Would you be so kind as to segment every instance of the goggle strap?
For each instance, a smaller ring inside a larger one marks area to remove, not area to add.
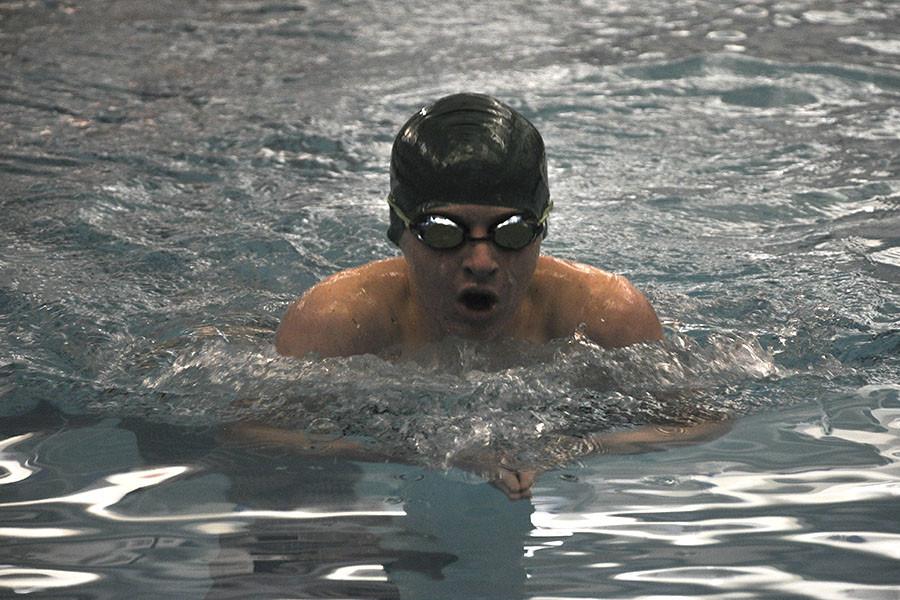
[[[397,215],[405,225],[407,228],[411,227],[412,223],[411,219],[406,215],[394,201],[392,193],[387,196],[387,201],[390,207]]]
[[[552,200],[553,199],[549,200],[542,213],[537,223],[538,225],[542,225],[546,222],[552,209],[554,205]]]

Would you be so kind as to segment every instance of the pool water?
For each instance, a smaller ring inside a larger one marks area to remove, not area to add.
[[[900,598],[900,5],[889,0],[845,1],[514,2],[421,4],[416,2],[19,0],[0,2],[0,595],[68,598],[170,597],[175,598]],[[491,92],[538,125],[547,143],[554,210],[544,252],[623,273],[649,296],[666,327],[666,341],[607,352],[577,335],[536,348],[450,340],[426,349],[415,362],[394,363],[372,356],[302,361],[277,357],[271,343],[283,310],[296,296],[329,273],[397,253],[387,240],[387,165],[393,135],[406,118],[429,100],[460,90]],[[648,424],[696,422],[729,414],[731,427],[716,439],[649,452],[572,457],[546,441],[561,433],[610,432]],[[490,444],[544,470],[529,500],[512,501],[476,475],[447,467],[459,451]],[[363,442],[385,463],[320,456],[233,436],[234,426],[248,421]]]

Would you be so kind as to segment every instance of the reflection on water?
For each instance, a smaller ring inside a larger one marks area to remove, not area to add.
[[[570,515],[536,512],[533,520],[536,526],[547,530],[534,532],[539,536],[573,535],[579,533],[602,534],[655,540],[682,546],[706,545],[726,542],[729,536],[803,529],[800,519],[781,516],[762,516],[704,519],[693,516],[688,520],[675,520],[675,516],[683,513],[720,514],[724,511],[734,511],[786,505],[800,505],[807,508],[820,504],[832,505],[877,500],[889,500],[900,495],[900,469],[896,463],[884,472],[871,468],[865,471],[836,469],[810,472],[772,474],[742,473],[729,470],[709,476],[694,475],[672,487],[655,489],[637,481],[610,481],[625,493],[635,496],[661,496],[660,501],[597,513],[580,512]],[[866,549],[864,537],[859,537],[855,549],[878,553],[877,549]],[[796,540],[819,539],[817,535],[791,537]],[[677,504],[666,506],[667,500],[679,499]],[[880,543],[876,541],[872,548],[879,548]]]
[[[5,566],[0,566],[0,588],[10,589],[19,594],[25,594],[81,585],[95,581],[99,579],[98,575],[91,573],[45,569],[31,569]]]
[[[731,441],[726,438],[712,443],[712,452],[704,452],[705,464],[668,459],[644,465],[637,477],[617,472],[616,466],[599,466],[592,499],[573,504],[552,496],[536,498],[533,537],[544,542],[531,550],[537,554],[576,555],[582,548],[604,546],[608,559],[621,555],[621,545],[640,545],[647,552],[641,559],[585,566],[603,569],[606,576],[620,581],[675,585],[688,596],[693,588],[707,598],[710,591],[738,591],[772,598],[784,594],[813,598],[892,597],[900,591],[894,574],[900,533],[892,517],[900,491],[898,407],[862,409],[867,419],[856,426],[842,426],[851,407],[860,408],[859,398],[882,397],[887,404],[896,405],[896,386],[866,386],[837,416],[829,431],[802,421],[792,428],[781,425],[782,435],[795,432],[801,436],[792,461],[778,469],[747,471],[751,465],[715,460],[717,445],[725,456]],[[843,445],[847,465],[860,460],[863,467],[843,468],[835,464],[812,468],[822,443]],[[732,433],[732,437],[754,436],[759,433],[752,428]],[[673,554],[662,549],[667,545],[688,550]],[[866,514],[881,514],[886,521],[871,521]],[[770,556],[779,555],[784,562],[774,566]],[[748,566],[748,560],[762,560],[761,564]],[[863,561],[869,566],[863,573],[858,570]],[[653,478],[656,469],[668,474]],[[824,550],[804,550],[811,545]],[[716,553],[698,549],[709,547]]]
[[[161,484],[170,479],[186,473],[189,469],[183,466],[177,466],[111,475],[104,478],[103,483],[109,484],[61,497],[50,497],[27,501],[0,503],[0,508],[19,508],[47,504],[64,503],[85,505],[84,511],[94,516],[113,521],[136,521],[141,523],[187,521],[195,522],[207,520],[245,518],[253,519],[264,518],[295,519],[328,519],[340,517],[375,516],[403,516],[403,511],[345,511],[333,512],[318,510],[271,511],[255,510],[228,511],[220,513],[200,513],[194,512],[184,515],[149,515],[131,516],[118,513],[109,509],[121,501],[127,495],[141,489]],[[24,537],[37,537],[32,534]]]
[[[787,539],[801,542],[826,545],[843,550],[858,552],[870,553],[896,560],[900,560],[900,534],[888,534],[876,532],[854,531],[842,531],[840,532],[821,532],[810,534],[804,534],[793,536]]]
[[[488,20],[483,6],[455,1],[432,4],[238,1],[205,2],[0,2],[0,330],[0,589],[22,593],[117,597],[139,590],[184,598],[311,597],[395,598],[897,597],[898,530],[900,231],[897,3],[797,1],[496,2]],[[545,251],[625,274],[647,292],[667,326],[666,343],[605,352],[577,336],[538,348],[475,345],[452,340],[428,349],[414,363],[396,364],[377,357],[299,361],[281,359],[271,349],[272,334],[288,301],[334,271],[396,252],[384,238],[388,154],[395,127],[426,101],[460,89],[491,91],[536,122],[547,142],[555,209]],[[724,414],[735,416],[730,433],[703,444],[638,455],[584,457],[574,465],[542,443],[550,434],[607,431],[643,423],[699,421]],[[287,448],[224,444],[219,426],[248,418],[331,436],[351,435],[412,463],[366,464],[292,454]],[[462,448],[492,444],[551,471],[539,478],[532,501],[512,502],[474,476],[440,469]]]
[[[0,509],[15,526],[2,528],[9,564],[0,584],[20,592],[117,579],[123,567],[144,578],[147,561],[156,566],[152,573],[181,583],[193,596],[238,597],[265,589],[274,594],[288,584],[313,596],[343,593],[365,597],[395,597],[396,590],[453,598],[464,588],[477,597],[484,583],[484,544],[489,544],[494,567],[511,578],[503,584],[513,597],[562,597],[551,592],[559,568],[591,588],[600,576],[608,593],[648,597],[674,585],[685,596],[739,591],[772,598],[784,594],[814,598],[897,592],[892,566],[899,560],[900,532],[889,518],[900,492],[897,386],[868,386],[829,408],[830,424],[826,430],[809,411],[745,417],[730,434],[708,444],[646,455],[593,457],[584,466],[540,479],[533,502],[508,503],[501,494],[473,479],[396,465],[370,466],[352,475],[352,494],[320,486],[340,482],[341,463],[316,461],[280,450],[209,448],[195,466],[131,467],[64,494],[3,502]],[[128,433],[107,422],[63,441],[76,456],[83,451],[71,440],[125,437],[142,441],[141,454],[174,457],[184,450],[168,444],[182,434],[168,427]],[[6,440],[2,457],[15,473],[54,454],[54,438],[29,435]],[[34,473],[54,474],[59,465],[45,463],[28,478],[17,480],[15,495],[28,497],[42,485]],[[247,469],[279,474],[272,484],[291,492],[267,495],[265,482]],[[740,447],[767,444],[771,454],[754,463]],[[843,467],[827,445],[841,445]],[[873,568],[860,575],[854,555]],[[68,565],[69,570],[28,567],[45,564]],[[771,440],[792,439],[782,450]],[[8,558],[33,556],[27,565]]]
[[[26,463],[23,463],[16,459],[16,455],[7,452],[7,449],[15,447],[16,444],[23,442],[33,437],[33,433],[27,433],[0,441],[0,468],[4,469],[0,477],[0,484],[12,484],[24,480],[33,474],[36,469]]]
[[[383,565],[378,564],[373,565],[355,565],[336,569],[328,575],[324,576],[326,580],[349,581],[388,581],[388,578],[384,571]]]
[[[0,585],[21,593],[83,584],[103,580],[113,587],[125,579],[180,582],[179,593],[195,596],[210,588],[210,576],[232,588],[245,575],[257,573],[261,565],[308,561],[313,548],[321,548],[312,554],[318,568],[335,571],[325,579],[345,582],[382,581],[358,574],[350,578],[350,568],[340,561],[350,539],[356,538],[356,556],[364,556],[368,527],[407,515],[397,500],[368,496],[357,498],[335,486],[341,471],[353,472],[352,467],[315,462],[277,466],[260,454],[232,455],[210,447],[207,459],[192,467],[178,466],[143,468],[134,463],[127,471],[110,473],[64,495],[48,495],[44,481],[23,481],[5,497],[37,497],[0,503],[0,509],[8,522],[20,524],[0,530],[6,542],[1,555],[8,564],[3,570]],[[102,464],[91,465],[94,441],[106,438],[113,448],[123,440],[147,440],[138,450],[149,457],[178,456],[184,448],[156,446],[184,434],[158,428],[132,433],[107,423],[48,436],[18,436],[5,445],[6,464],[42,463],[43,478],[67,478],[65,464],[48,463],[44,457],[54,457],[62,449],[79,461],[82,472],[97,473]],[[246,469],[274,468],[286,489],[293,486],[295,499],[283,494],[267,499],[265,480],[248,475]],[[87,571],[29,568],[35,563],[87,567]],[[397,561],[397,553],[378,552],[371,557],[385,563]],[[313,490],[303,484],[304,471],[317,479],[321,483]],[[242,595],[254,594],[252,585]],[[273,553],[273,541],[281,547]],[[295,464],[297,457],[285,456]],[[331,561],[321,562],[331,553]]]
[[[691,585],[716,589],[738,591],[745,593],[769,592],[775,594],[788,594],[794,596],[819,600],[845,599],[849,597],[889,597],[897,591],[896,586],[885,586],[858,584],[849,584],[839,581],[823,581],[811,582],[801,577],[769,567],[736,567],[679,568],[631,573],[617,577],[621,580],[670,584]],[[730,598],[734,595],[710,596],[704,598]]]

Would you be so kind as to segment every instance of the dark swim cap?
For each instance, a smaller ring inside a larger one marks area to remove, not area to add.
[[[401,129],[394,140],[390,169],[392,202],[410,219],[436,206],[451,204],[477,204],[509,207],[521,210],[536,218],[544,216],[550,204],[544,143],[537,129],[519,113],[493,97],[480,94],[463,93],[447,96],[420,110]],[[397,245],[405,226],[392,207],[388,238]]]

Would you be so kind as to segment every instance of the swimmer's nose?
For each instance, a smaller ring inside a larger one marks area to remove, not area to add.
[[[466,243],[464,250],[465,254],[463,262],[463,268],[466,273],[477,280],[485,280],[491,278],[497,273],[499,266],[496,259],[495,250],[492,243],[486,240],[474,240]]]

